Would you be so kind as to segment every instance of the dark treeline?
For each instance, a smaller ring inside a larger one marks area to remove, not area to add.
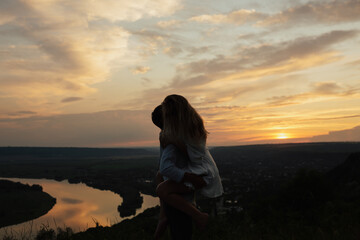
[[[24,184],[18,182],[14,182],[6,180],[0,179],[0,188],[2,192],[6,192],[23,191],[43,191],[42,186],[35,184],[34,185]]]
[[[11,158],[17,157],[28,158],[63,158],[63,159],[70,158],[95,158],[100,157],[104,158],[118,156],[116,157],[127,156],[125,157],[134,156],[154,154],[154,150],[149,148],[150,149],[134,148],[88,148],[66,147],[0,147],[0,158],[6,159]]]

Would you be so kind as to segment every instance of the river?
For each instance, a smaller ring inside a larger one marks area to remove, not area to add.
[[[117,210],[118,205],[122,204],[122,198],[117,194],[108,190],[101,190],[90,187],[82,183],[75,184],[71,184],[66,180],[59,182],[54,180],[44,179],[32,179],[10,178],[0,178],[31,185],[36,184],[43,186],[43,191],[49,194],[56,199],[56,203],[48,213],[36,219],[19,224],[6,227],[0,229],[0,238],[7,232],[11,232],[15,235],[27,235],[32,232],[32,234],[38,230],[44,225],[55,229],[58,227],[71,227],[74,232],[83,231],[90,227],[96,226],[96,222],[103,226],[110,226],[123,220],[134,217],[148,208],[154,207],[159,204],[159,199],[142,193],[143,201],[142,207],[136,210],[136,214],[125,218],[121,218]]]

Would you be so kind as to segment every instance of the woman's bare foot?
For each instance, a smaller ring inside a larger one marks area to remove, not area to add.
[[[154,239],[160,239],[161,237],[164,233],[167,227],[168,223],[168,221],[166,217],[165,218],[159,219],[157,227],[154,235]]]
[[[196,219],[194,219],[195,222],[198,228],[202,231],[204,230],[207,224],[209,219],[209,215],[206,213],[200,213]]]

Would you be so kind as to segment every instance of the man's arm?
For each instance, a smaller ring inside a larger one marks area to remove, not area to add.
[[[193,184],[196,190],[197,189],[201,188],[206,185],[206,183],[203,178],[203,177],[192,173],[186,172],[182,169],[177,167],[176,165],[177,149],[174,145],[170,144],[162,151],[159,170],[161,175],[165,176],[174,181],[179,183],[182,182],[189,182]]]
[[[159,170],[161,175],[165,176],[172,180],[176,182],[180,182],[182,181],[184,177],[185,171],[179,168],[175,165],[176,161],[176,152],[177,150],[175,146],[171,144],[170,144],[165,147],[165,148],[162,153],[162,157],[161,155]]]

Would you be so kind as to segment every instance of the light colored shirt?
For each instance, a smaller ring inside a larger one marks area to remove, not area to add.
[[[207,185],[197,191],[204,196],[209,198],[213,198],[221,196],[224,192],[221,180],[217,166],[208,149],[205,143],[198,145],[186,144],[187,152],[190,160],[188,166],[187,171],[199,175],[203,175],[203,178]]]
[[[188,156],[186,156],[172,144],[170,144],[164,149],[160,148],[160,164],[159,169],[160,173],[164,178],[165,180],[170,179],[176,182],[182,182],[185,172],[193,173],[199,175],[203,175],[203,178],[207,185],[197,191],[204,196],[210,198],[214,198],[223,195],[223,188],[221,180],[217,166],[205,144],[199,146],[195,146],[190,144],[186,144],[187,152]],[[186,185],[193,188],[191,183],[184,183]]]
[[[160,158],[159,169],[160,173],[164,178],[165,180],[170,179],[178,183],[182,181],[188,164],[188,160],[174,145],[170,144],[164,149],[160,147]]]
[[[160,153],[159,172],[163,177],[165,181],[169,179],[179,183],[182,182],[185,173],[188,166],[189,160],[187,156],[186,156],[172,144],[170,144],[164,149],[160,146]],[[185,194],[181,194],[186,200],[190,202],[195,203],[194,192]]]

